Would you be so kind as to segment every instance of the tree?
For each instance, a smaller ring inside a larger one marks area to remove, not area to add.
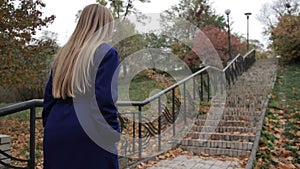
[[[207,36],[217,51],[222,61],[227,62],[229,58],[228,59],[229,54],[228,45],[228,34],[226,30],[222,29],[212,26],[208,26],[202,29],[203,33]],[[237,56],[240,53],[244,53],[243,49],[245,49],[246,43],[241,41],[241,38],[234,34],[232,34],[230,35],[231,43],[231,52],[233,57]],[[198,45],[202,43],[197,43],[196,48],[197,46]]]
[[[269,38],[273,41],[272,46],[276,53],[281,56],[284,61],[292,61],[299,60],[300,58],[300,38],[299,40],[300,34],[300,14],[297,16],[288,14],[284,14],[279,20],[279,22],[276,27],[272,29],[271,34],[271,38]]]
[[[168,10],[167,10],[161,15],[163,27],[164,25],[166,30],[169,27],[163,23],[167,23],[170,21],[174,21],[176,24],[176,19],[178,18],[182,18],[188,21],[193,24],[199,28],[201,28],[208,25],[213,25],[216,27],[221,28],[225,28],[226,26],[225,18],[222,16],[217,15],[216,13],[211,7],[208,0],[180,0],[179,4],[173,6]]]
[[[127,19],[129,15],[133,14],[137,17],[138,21],[142,21],[140,19],[144,18],[145,16],[140,13],[134,6],[133,3],[137,1],[144,3],[149,2],[151,1],[149,0],[125,0],[127,1],[121,0],[97,0],[98,3],[107,7],[111,10],[116,22],[114,37],[114,42],[116,42],[115,47],[119,52],[119,56],[121,61],[131,54],[143,48],[144,42],[142,36],[139,36],[136,30],[135,29],[135,25]],[[126,76],[127,72],[127,66],[123,64],[122,63],[122,68],[124,76]],[[133,36],[127,37],[127,35],[135,35]]]
[[[204,58],[199,58],[198,52],[192,51],[194,45],[198,45],[195,43],[195,39],[199,40],[199,35],[197,39],[196,32],[203,28],[210,26],[216,28],[225,29],[226,25],[225,17],[217,15],[215,11],[211,7],[208,0],[180,0],[179,4],[173,6],[168,10],[164,12],[161,16],[163,29],[176,37],[184,37],[179,40],[175,39],[171,42],[171,48],[173,53],[186,62],[189,66],[192,71],[198,70],[200,65]],[[211,39],[211,41],[216,40],[220,40],[218,39]],[[201,38],[207,38],[202,36],[201,36]],[[191,24],[186,24],[188,22]]]
[[[273,28],[276,27],[276,26],[278,22],[281,17],[282,16],[286,14],[297,15],[300,11],[300,4],[299,0],[274,0],[273,2],[269,3],[270,2],[263,4],[263,5],[258,16],[257,17],[260,22],[264,25],[265,25],[264,32],[265,35],[269,36]]]
[[[259,40],[255,39],[250,39],[249,42],[249,48],[252,49],[256,49],[256,53],[258,51],[262,52],[264,49],[264,44],[262,44]]]
[[[14,1],[1,0],[0,11],[0,15],[1,19],[0,24],[0,58],[1,62],[0,69],[0,79],[1,87],[8,89],[15,89],[20,91],[39,90],[44,87],[39,84],[41,77],[39,73],[44,72],[47,68],[48,62],[46,63],[49,51],[52,55],[53,51],[48,49],[52,48],[52,41],[44,40],[38,40],[33,37],[36,33],[39,30],[53,22],[55,16],[45,17],[43,19],[41,9],[46,6],[42,1],[38,0],[34,1],[30,0]]]
[[[133,14],[137,16],[138,17],[143,17],[143,15],[134,7],[133,3],[136,1],[142,2],[143,3],[150,2],[150,0],[125,0],[127,1],[121,0],[97,0],[98,3],[107,7],[110,8],[113,14],[115,19],[125,19],[131,14]]]
[[[118,22],[114,32],[113,39],[114,47],[118,50],[119,54],[120,61],[122,61],[127,57],[136,52],[144,48],[145,44],[144,37],[137,32],[135,28],[135,25],[127,19],[125,19]],[[127,73],[127,68],[128,66],[124,64],[121,64],[123,72],[123,76],[126,77]]]

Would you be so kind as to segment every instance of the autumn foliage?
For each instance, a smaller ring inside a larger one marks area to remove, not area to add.
[[[202,30],[204,33],[210,40],[213,45],[217,51],[220,57],[223,61],[227,61],[229,56],[228,53],[229,53],[228,46],[228,34],[227,30],[223,29],[220,29],[214,26],[206,26],[208,27],[204,27]],[[237,56],[239,53],[243,53],[246,45],[246,43],[241,41],[241,39],[233,34],[231,34],[230,37],[231,49],[232,51],[231,52],[233,57]]]
[[[284,61],[290,61],[299,60],[300,58],[300,38],[299,40],[300,34],[300,15],[296,16],[297,15],[291,15],[287,14],[280,17],[278,25],[274,28],[272,29],[271,36],[271,40],[273,41],[272,46],[276,53],[281,56]]]
[[[49,60],[53,55],[57,47],[51,39],[47,39],[39,40],[34,38],[38,31],[49,24],[52,23],[55,17],[53,16],[43,18],[41,9],[46,5],[39,0],[33,1],[21,0],[23,1],[14,1],[0,0],[0,15],[1,19],[0,24],[0,81],[1,87],[7,90],[11,90],[12,89],[18,91],[20,96],[25,96],[19,100],[31,99],[28,97],[38,97],[34,95],[26,97],[25,95],[37,93],[41,96],[45,80],[45,75],[48,71]]]
[[[193,41],[193,50],[189,52],[185,55],[184,60],[190,67],[194,67],[198,65],[202,62],[204,65],[208,65],[217,67],[222,68],[222,61],[225,66],[229,58],[228,41],[228,34],[226,30],[218,28],[214,26],[207,26],[200,30],[202,31],[197,32],[195,37]],[[242,42],[240,38],[234,35],[231,35],[231,49],[232,57],[234,57],[245,52],[246,43]]]

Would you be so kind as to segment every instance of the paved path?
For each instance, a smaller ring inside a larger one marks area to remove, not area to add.
[[[204,159],[200,157],[196,156],[193,156],[181,155],[171,160],[163,160],[153,166],[148,168],[149,169],[233,169],[240,168],[240,164],[236,161],[231,161],[229,160],[225,161],[209,159]]]
[[[240,77],[238,79],[234,87],[231,88],[231,93],[248,94],[253,95],[258,94],[262,96],[257,99],[262,103],[267,99],[267,95],[270,91],[274,83],[276,74],[275,74],[277,67],[277,61],[274,59],[270,59],[266,60],[260,60],[256,61],[252,67]],[[241,165],[242,158],[237,158],[225,156],[227,158],[221,159],[223,158],[212,158],[208,159],[203,157],[197,156],[181,155],[171,160],[162,160],[147,169],[231,169],[244,168],[245,165]],[[250,101],[249,104],[259,105],[258,102]],[[243,157],[244,159],[243,163],[247,162],[247,158]],[[236,106],[236,101],[232,104]],[[240,99],[234,99],[234,101],[238,100]],[[227,97],[233,97],[232,95]],[[258,122],[258,119],[254,120]],[[257,109],[258,111],[261,109]],[[245,100],[242,101],[246,102]]]

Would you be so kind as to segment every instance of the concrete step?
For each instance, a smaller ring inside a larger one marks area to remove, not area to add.
[[[190,132],[181,142],[183,148],[196,154],[214,156],[229,156],[233,157],[244,156],[248,156],[253,147],[253,145],[255,138],[255,134],[258,129],[257,123],[262,114],[263,107],[268,93],[270,90],[276,74],[275,60],[271,60],[258,60],[248,71],[243,73],[243,75],[239,77],[235,84],[226,90],[226,96],[225,107],[223,111],[216,109],[222,113],[211,117],[207,114],[199,115]],[[223,100],[218,100],[215,104],[222,103]]]
[[[249,128],[256,127],[256,123],[258,122],[253,122],[237,121],[232,121],[216,120],[204,120],[198,119],[195,121],[195,125],[198,126],[224,126],[228,127],[226,126],[235,127],[245,127]]]
[[[259,120],[259,116],[251,116],[243,115],[239,116],[233,115],[224,115],[220,117],[211,115],[212,116],[206,115],[202,115],[198,116],[198,119],[205,120],[217,120],[232,121],[236,121],[253,122],[257,122]]]
[[[198,139],[213,140],[217,140],[234,141],[249,142],[253,142],[255,139],[255,135],[251,133],[240,134],[236,134],[218,133],[212,133],[194,132],[189,132],[184,139]]]
[[[255,128],[236,127],[232,127],[216,126],[218,127],[214,126],[193,126],[191,129],[192,132],[209,132],[226,133],[238,134],[243,133],[255,133],[257,129]]]
[[[197,155],[218,156],[225,156],[234,157],[245,156],[249,156],[251,152],[252,151],[240,150],[231,149],[215,148],[202,147],[188,146],[182,146],[182,148],[188,151],[190,151]]]
[[[243,110],[236,108],[225,108],[223,115],[234,116],[259,116],[261,115],[261,111],[257,110],[253,110],[249,111],[244,109]]]
[[[186,146],[201,147],[216,148],[229,149],[242,150],[251,151],[253,144],[252,142],[246,142],[230,141],[212,140],[191,139],[190,139],[186,139],[188,140],[182,140],[181,143],[182,146]]]

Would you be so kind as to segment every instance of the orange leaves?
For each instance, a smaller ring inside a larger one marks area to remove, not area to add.
[[[53,21],[54,17],[46,18],[42,18],[40,9],[43,4],[42,4],[37,1],[3,1],[0,7],[0,13],[1,19],[0,24],[3,29],[0,34],[0,63],[0,79],[1,87],[8,89],[13,88],[20,91],[28,90],[28,88],[35,89],[30,91],[32,93],[36,93],[42,88],[44,88],[44,84],[46,73],[48,68],[49,60],[56,50],[57,47],[53,44],[49,43],[45,46],[37,40],[32,38],[38,28],[39,29]],[[53,41],[47,38],[40,41],[44,42]],[[19,94],[24,96],[24,93]],[[49,50],[54,48],[55,50]]]
[[[13,157],[17,157],[23,159],[28,159],[29,155],[29,119],[28,112],[22,112],[6,117],[1,117],[0,120],[0,133],[3,134],[9,135],[11,138],[11,153]],[[43,133],[43,129],[41,120],[37,120],[36,123],[36,161],[39,166],[42,166],[43,156],[42,151]],[[25,167],[25,164],[21,163],[14,163],[18,165],[24,165]]]
[[[296,167],[296,166],[292,164],[288,164],[280,163],[279,165],[279,169],[295,169]]]

